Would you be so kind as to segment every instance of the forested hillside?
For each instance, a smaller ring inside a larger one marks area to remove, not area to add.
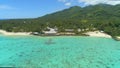
[[[0,29],[3,29],[8,31],[21,32],[31,32],[29,31],[36,32],[42,32],[42,30],[45,30],[47,26],[52,27],[52,28],[57,27],[59,32],[64,31],[64,30],[69,28],[70,29],[85,29],[89,28],[91,31],[93,27],[94,28],[95,28],[99,30],[102,30],[109,34],[113,36],[120,36],[120,5],[115,5],[115,6],[104,4],[100,4],[92,6],[88,6],[81,8],[83,7],[76,6],[60,11],[50,14],[48,14],[44,16],[38,18],[30,19],[22,19],[6,20],[1,20],[0,23]]]

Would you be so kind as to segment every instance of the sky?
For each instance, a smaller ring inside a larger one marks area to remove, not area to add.
[[[120,4],[120,0],[0,0],[0,19],[9,19],[24,18],[35,18],[48,14],[61,10],[68,8],[72,6],[80,6],[82,7],[90,5],[95,5],[100,3],[113,5]]]

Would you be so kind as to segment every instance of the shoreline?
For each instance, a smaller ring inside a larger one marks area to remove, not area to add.
[[[120,36],[116,36],[112,38],[116,40],[119,41],[120,41]]]
[[[8,32],[4,30],[1,30],[0,28],[0,34],[2,34],[8,36],[15,36],[13,35],[17,36],[18,34],[18,36],[27,35],[31,35],[31,32]]]
[[[88,31],[90,32],[83,33],[83,34],[93,37],[101,37],[108,38],[112,38],[112,36],[107,34],[103,32],[97,31]]]
[[[97,31],[89,31],[81,34],[84,34],[82,35],[51,35],[49,36],[82,36],[95,37],[108,38],[113,38],[114,39],[113,37],[103,32]],[[8,36],[37,36],[48,37],[49,35],[32,35],[31,33],[33,32],[8,32],[4,30],[1,30],[0,28],[0,34],[2,34]],[[116,36],[116,39],[119,40],[120,40],[120,37],[118,36]]]

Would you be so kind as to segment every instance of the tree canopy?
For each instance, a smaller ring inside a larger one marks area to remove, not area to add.
[[[10,31],[17,32],[28,32],[32,31],[33,32],[41,32],[41,31],[46,29],[47,26],[52,27],[52,28],[57,27],[59,31],[64,31],[64,29],[68,29],[69,28],[74,29],[78,29],[95,28],[99,30],[102,30],[109,34],[113,36],[120,36],[120,5],[115,5],[115,6],[104,4],[99,4],[97,5],[92,6],[94,5],[92,5],[84,7],[83,8],[78,6],[74,6],[67,9],[50,14],[48,14],[44,16],[38,18],[30,19],[16,19],[4,20],[0,20],[0,29],[2,29],[12,32]]]

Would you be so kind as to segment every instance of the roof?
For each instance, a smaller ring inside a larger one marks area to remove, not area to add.
[[[45,34],[53,34],[58,33],[54,30],[56,29],[50,28],[49,27],[50,31],[44,31]]]

